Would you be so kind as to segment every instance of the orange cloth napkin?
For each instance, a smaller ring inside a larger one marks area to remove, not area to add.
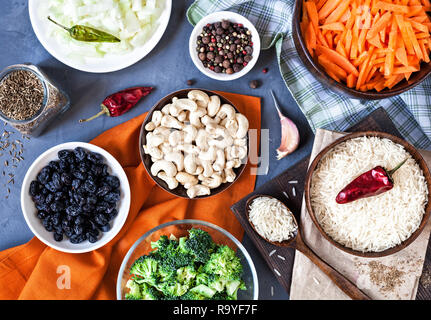
[[[250,174],[251,163],[235,184],[224,192],[206,199],[191,200],[175,197],[157,186],[145,171],[139,155],[138,146],[140,127],[147,114],[143,114],[105,132],[90,142],[111,153],[122,165],[128,177],[131,189],[131,206],[127,220],[121,231],[110,243],[99,249],[88,253],[74,254],[60,252],[46,246],[35,237],[25,244],[0,252],[0,299],[116,299],[116,280],[121,263],[125,255],[134,242],[148,230],[158,225],[172,220],[189,219],[205,220],[220,226],[230,232],[240,240],[243,235],[243,229],[230,210],[230,206],[254,190],[256,176]],[[229,93],[220,93],[232,102],[249,120],[251,129],[257,129],[260,133],[260,98]],[[70,288],[59,289],[57,282],[64,273],[64,265],[70,269]]]

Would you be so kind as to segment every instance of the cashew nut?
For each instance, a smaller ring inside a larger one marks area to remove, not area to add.
[[[159,177],[161,179],[165,181],[168,186],[168,188],[172,190],[173,189],[177,188],[178,184],[179,184],[176,178],[174,177],[169,177],[165,172],[161,172],[156,176]]]
[[[187,195],[192,199],[198,196],[209,195],[210,193],[210,188],[209,188],[206,186],[200,184],[196,184],[187,190]]]
[[[188,98],[195,101],[199,107],[207,108],[210,99],[209,97],[206,93],[200,90],[192,90],[187,93]]]
[[[213,146],[211,146],[208,150],[204,152],[200,152],[199,154],[199,158],[204,161],[212,161],[212,162],[216,160],[216,158],[217,148],[216,148]]]
[[[153,176],[157,176],[160,171],[161,171],[165,172],[167,176],[172,177],[176,176],[177,170],[175,165],[173,162],[165,160],[157,160],[159,161],[155,161],[151,167],[151,173]]]
[[[170,115],[164,115],[161,120],[161,126],[163,126],[169,128],[182,129],[184,125],[178,120],[172,116]]]
[[[143,145],[143,147],[145,154],[148,154],[153,158],[158,160],[163,159],[163,152],[157,147],[145,145]]]
[[[212,95],[209,99],[207,110],[209,116],[212,117],[216,116],[219,110],[221,105],[220,98],[216,95]]]
[[[198,179],[195,176],[185,172],[179,172],[175,177],[179,183],[183,185],[186,189],[188,189],[198,183]]]
[[[190,124],[196,127],[196,128],[200,128],[203,127],[200,118],[206,115],[207,112],[206,109],[202,108],[198,108],[196,111],[190,112],[189,117]]]
[[[227,168],[224,170],[225,176],[226,181],[230,183],[234,181],[236,177],[236,175],[231,168]]]
[[[202,181],[202,185],[209,187],[211,189],[213,189],[219,187],[221,184],[223,179],[222,179],[221,175],[217,174],[213,174],[211,177],[205,178]]]
[[[205,151],[209,148],[208,141],[209,137],[208,134],[205,129],[199,129],[197,133],[196,140],[195,139],[196,146],[198,146],[201,150]]]
[[[146,137],[147,143],[148,146],[152,146],[157,147],[165,141],[165,137],[161,135],[157,134],[154,134],[154,132],[149,132]]]
[[[238,124],[238,129],[235,135],[235,138],[239,139],[244,138],[247,134],[249,126],[249,122],[247,118],[243,115],[239,113],[237,113],[235,117]]]
[[[178,116],[181,111],[183,110],[187,110],[192,112],[197,110],[198,109],[198,105],[193,100],[187,99],[175,99],[172,104],[169,110],[171,115],[174,116]]]
[[[235,118],[236,112],[234,108],[230,105],[228,104],[225,104],[221,105],[219,112],[218,110],[216,117],[215,118],[218,124],[222,119],[228,118],[231,119]]]
[[[184,157],[182,153],[183,152],[178,151],[174,152],[166,153],[164,159],[168,161],[173,162],[176,166],[178,172],[182,171],[184,168]]]
[[[216,154],[216,159],[214,163],[213,164],[213,169],[216,171],[222,171],[225,166],[225,154],[224,150],[220,149],[217,149]]]

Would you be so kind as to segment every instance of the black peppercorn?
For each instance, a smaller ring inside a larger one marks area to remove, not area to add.
[[[224,60],[223,63],[223,67],[227,69],[227,68],[231,67],[229,66],[231,65],[229,60]]]
[[[230,22],[227,20],[223,20],[221,23],[222,28],[224,29],[228,29],[230,26]]]
[[[250,88],[255,89],[259,87],[259,85],[260,85],[258,80],[251,80],[249,84]]]

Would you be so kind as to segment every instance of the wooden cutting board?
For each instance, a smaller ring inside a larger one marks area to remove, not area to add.
[[[278,247],[272,245],[261,239],[251,227],[246,216],[246,202],[248,198],[256,194],[268,194],[284,202],[292,211],[299,222],[306,174],[309,162],[309,156],[307,156],[275,178],[261,186],[255,189],[255,191],[233,205],[231,209],[241,224],[247,234],[259,251],[278,280],[286,289],[289,294],[290,290],[291,280],[295,253],[295,249]],[[383,108],[379,108],[355,125],[345,131],[347,132],[370,131],[379,131],[388,133],[403,138]],[[421,280],[419,283],[416,300],[431,300],[431,244],[429,243],[427,249]],[[276,253],[270,254],[276,249]]]

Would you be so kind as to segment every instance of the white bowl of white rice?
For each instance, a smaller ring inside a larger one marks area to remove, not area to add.
[[[379,257],[395,253],[407,246],[416,239],[427,223],[431,209],[431,179],[430,172],[424,160],[418,151],[411,145],[405,141],[389,134],[377,132],[359,132],[347,135],[337,140],[319,153],[311,164],[306,178],[305,189],[305,196],[307,209],[316,227],[326,239],[339,248],[354,255],[370,257]],[[394,185],[392,189],[376,196],[361,199],[341,205],[335,201],[337,194],[347,185],[357,177],[377,166],[390,170],[406,158],[407,160],[403,166],[393,174]]]

